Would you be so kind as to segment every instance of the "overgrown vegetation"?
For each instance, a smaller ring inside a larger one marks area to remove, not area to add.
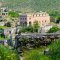
[[[52,60],[60,60],[60,39],[58,39],[53,43],[52,44],[51,46],[50,44],[50,56]]]
[[[37,21],[35,21],[32,27],[32,25],[22,27],[20,30],[20,32],[38,32],[38,30],[40,27]]]
[[[50,29],[48,32],[48,33],[52,33],[56,32],[60,30],[60,28],[59,28],[56,26],[55,26],[51,28]]]
[[[18,60],[18,56],[17,56],[16,52],[13,51],[6,47],[2,45],[0,45],[0,60]]]
[[[46,47],[42,47],[42,48],[30,50],[30,51],[24,53],[24,60],[50,60],[52,58],[48,58],[50,57],[43,54],[45,53],[43,52],[45,48]]]
[[[60,10],[59,6],[60,8],[60,6],[59,2],[60,4],[60,0],[2,0],[4,1],[0,0],[1,1],[4,3],[2,6],[7,6],[5,7],[11,8],[16,10],[23,11],[23,12],[26,11],[26,12],[29,11],[47,11],[56,10]]]
[[[9,11],[8,15],[11,17],[15,17],[15,18],[19,16],[19,14],[18,13],[13,11]]]
[[[46,47],[43,47],[38,49],[34,49],[27,52],[27,50],[24,54],[24,60],[60,60],[60,39],[55,40],[51,45],[50,45]],[[44,55],[44,50],[47,48],[49,48],[49,54],[48,55]]]

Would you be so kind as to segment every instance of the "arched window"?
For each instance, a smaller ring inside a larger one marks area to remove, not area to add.
[[[45,21],[46,23],[46,20]]]
[[[40,17],[40,14],[39,15]]]
[[[27,22],[25,22],[24,25],[27,26]]]
[[[29,18],[30,20],[32,19],[30,18]]]
[[[34,15],[33,16],[34,18]]]
[[[37,18],[37,13],[36,16]]]

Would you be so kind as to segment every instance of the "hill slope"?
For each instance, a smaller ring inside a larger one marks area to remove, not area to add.
[[[27,11],[25,12],[30,11],[42,11],[40,10],[44,11],[55,10],[60,10],[60,0],[0,0],[0,1],[2,4],[2,6],[6,6],[6,7],[10,8],[21,11]]]

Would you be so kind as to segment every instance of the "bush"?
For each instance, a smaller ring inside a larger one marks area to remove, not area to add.
[[[60,16],[57,16],[56,19],[56,23],[60,23]]]
[[[11,11],[7,14],[11,17],[18,17],[19,15],[17,12]]]
[[[16,53],[11,50],[10,50],[6,47],[2,45],[0,45],[0,60],[18,60],[18,57]]]
[[[20,29],[20,32],[38,32],[39,25],[37,21],[35,21],[32,27],[32,25],[31,25],[23,27]]]
[[[59,39],[53,43],[50,47],[50,55],[52,60],[60,60],[60,39]]]
[[[60,30],[60,28],[56,27],[54,27],[50,28],[51,29],[47,32],[49,33],[53,33],[56,32]]]
[[[25,57],[24,60],[50,60],[48,56],[43,55],[41,51],[39,50],[35,50],[37,49],[33,50],[32,50],[28,52],[25,52],[24,57]]]

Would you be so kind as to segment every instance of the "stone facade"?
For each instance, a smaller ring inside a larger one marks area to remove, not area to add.
[[[7,8],[4,7],[0,9],[1,11],[1,15],[4,16],[8,15],[8,11]]]
[[[22,26],[26,26],[24,25],[29,26],[30,24],[33,25],[36,20],[41,28],[41,26],[44,26],[50,24],[50,18],[49,14],[48,14],[45,12],[38,12],[36,13],[29,13],[21,14],[20,17],[20,25]]]

